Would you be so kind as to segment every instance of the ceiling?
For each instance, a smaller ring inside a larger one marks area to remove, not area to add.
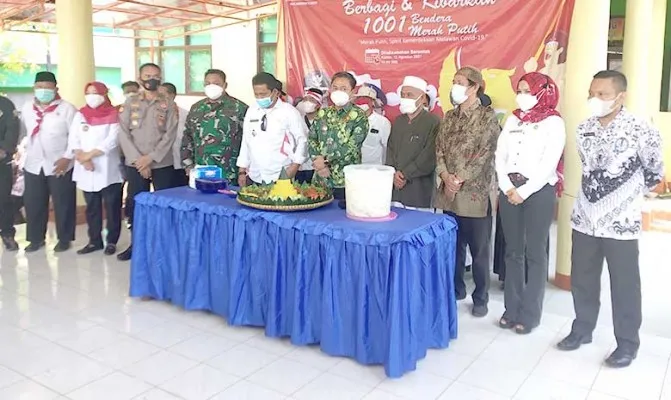
[[[277,0],[111,0],[92,0],[93,12],[93,25],[97,27],[105,27],[125,30],[163,32],[173,28],[186,27],[185,35],[189,33],[190,28],[219,17],[224,17],[224,23],[215,27],[218,27],[256,19],[256,14],[250,11],[276,4]],[[34,23],[43,23],[52,24],[56,23],[55,10],[57,0],[0,0],[0,20],[5,30],[15,30],[19,27]]]

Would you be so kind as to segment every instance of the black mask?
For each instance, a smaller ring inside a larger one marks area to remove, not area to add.
[[[142,81],[143,85],[144,88],[149,91],[154,91],[158,90],[158,88],[161,82],[159,79],[151,78],[152,79],[144,80]]]

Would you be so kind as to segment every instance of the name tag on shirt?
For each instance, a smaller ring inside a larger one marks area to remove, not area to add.
[[[582,135],[585,137],[594,137],[595,135],[595,133],[593,132],[587,132]]]
[[[523,130],[521,129],[515,129],[517,130],[512,130],[510,131],[511,135],[513,133],[523,133]]]
[[[371,129],[370,132],[374,134],[378,134],[379,132],[379,130],[375,129]]]
[[[410,142],[416,141],[420,139],[420,136],[418,135],[411,135],[410,138]]]
[[[259,122],[259,119],[254,119],[250,120],[250,123],[255,123]]]

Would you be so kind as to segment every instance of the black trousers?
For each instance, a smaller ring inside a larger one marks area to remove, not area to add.
[[[186,186],[189,184],[189,179],[184,169],[174,169],[173,176],[172,188],[173,187],[177,187]]]
[[[639,331],[642,321],[641,285],[639,266],[639,253],[638,240],[619,240],[589,236],[574,230],[572,236],[572,255],[571,286],[576,316],[572,326],[572,331],[581,335],[591,335],[596,325],[600,307],[601,278],[604,259],[606,260],[610,277],[612,310],[613,314],[614,331],[618,347],[622,347],[635,351],[640,347]]]
[[[540,323],[548,271],[548,259],[547,244],[549,236],[549,229],[552,222],[556,197],[554,187],[550,185],[546,185],[537,192],[531,195],[521,205],[513,205],[509,203],[506,195],[501,193],[499,199],[499,207],[503,231],[505,239],[505,290],[504,301],[506,310],[503,317],[508,320],[521,324],[528,328],[536,328]]]
[[[295,177],[295,180],[300,183],[311,183],[314,175],[314,170],[307,170],[303,171],[298,171]]]
[[[152,185],[155,190],[161,190],[173,187],[174,175],[174,167],[170,166],[161,168],[153,169],[150,179],[146,179],[142,177],[136,168],[126,166],[127,187],[126,208],[126,214],[132,227],[134,212],[134,198],[137,194],[150,191]]]
[[[0,236],[13,238],[15,234],[14,221],[14,208],[11,194],[13,181],[13,173],[12,166],[6,163],[8,158],[0,160]]]
[[[475,287],[472,296],[474,305],[487,305],[489,299],[490,273],[490,263],[492,219],[491,215],[482,218],[462,217],[450,212],[445,212],[455,218],[458,225],[456,257],[454,283],[457,297],[465,297],[466,293],[466,287],[464,279],[466,265],[466,254],[467,248],[470,248],[472,259],[472,270]]]
[[[62,242],[70,242],[75,240],[76,216],[76,189],[75,184],[72,180],[72,169],[60,177],[54,176],[45,176],[42,170],[39,175],[32,174],[26,171],[24,175],[25,186],[24,197],[24,202],[27,224],[27,241],[38,243],[45,241],[49,214],[49,201],[50,197],[53,206],[58,240]]]
[[[103,220],[103,208],[104,206],[107,231],[106,244],[116,244],[119,238],[121,229],[122,189],[122,183],[117,183],[109,186],[98,192],[84,192],[84,196],[86,203],[86,217],[88,228],[89,243],[95,245],[103,246],[102,230]]]

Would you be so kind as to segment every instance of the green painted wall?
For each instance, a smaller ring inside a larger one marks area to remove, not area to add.
[[[46,65],[36,65],[34,68],[26,67],[22,73],[18,74],[13,74],[8,76],[0,82],[0,90],[7,92],[14,92],[31,91],[33,86],[35,73],[46,69]],[[95,72],[96,80],[104,83],[109,87],[115,87],[121,85],[121,68],[109,67],[96,67]],[[57,66],[51,66],[51,72],[57,74]]]
[[[610,10],[611,16],[616,17],[621,17],[625,16],[626,10],[626,0],[611,0],[611,5]]]

